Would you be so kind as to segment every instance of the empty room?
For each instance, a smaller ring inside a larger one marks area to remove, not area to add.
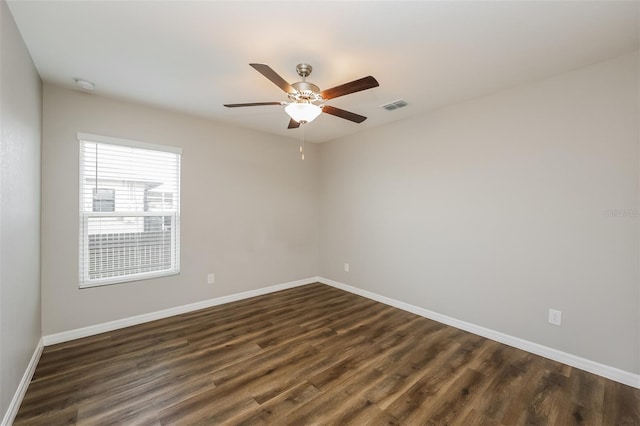
[[[0,418],[3,425],[60,425],[640,425],[640,1],[60,1],[0,0]]]

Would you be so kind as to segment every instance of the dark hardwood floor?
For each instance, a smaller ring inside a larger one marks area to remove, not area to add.
[[[223,424],[420,425],[640,425],[640,391],[615,382],[322,284],[314,284],[169,318],[45,348],[14,424],[19,425],[198,425]]]

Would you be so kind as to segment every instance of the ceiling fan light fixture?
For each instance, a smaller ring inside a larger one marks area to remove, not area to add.
[[[291,118],[299,123],[308,123],[312,121],[316,118],[321,114],[322,110],[319,106],[309,103],[291,103],[285,107],[285,111]]]

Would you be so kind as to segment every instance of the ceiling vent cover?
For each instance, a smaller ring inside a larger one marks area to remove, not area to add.
[[[402,108],[408,105],[408,103],[401,99],[382,105],[381,106],[381,107],[389,111],[395,110],[399,108]]]

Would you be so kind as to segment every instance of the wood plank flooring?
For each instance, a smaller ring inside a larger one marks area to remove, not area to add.
[[[45,348],[14,425],[265,425],[348,425],[640,425],[640,391],[615,382],[322,284],[313,284],[98,335]]]

